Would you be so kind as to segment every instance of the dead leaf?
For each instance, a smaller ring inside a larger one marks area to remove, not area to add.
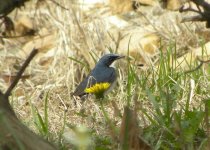
[[[7,73],[3,73],[0,75],[3,80],[7,83],[9,84],[13,82],[13,81],[16,77],[16,73],[11,74]],[[31,77],[31,75],[29,74],[23,74],[21,77],[22,80],[25,80]]]
[[[156,0],[135,0],[135,1],[140,3],[141,4],[152,6],[154,6],[158,4],[159,2]]]
[[[16,97],[20,97],[25,95],[25,91],[24,88],[19,88],[21,87],[17,88],[14,90],[14,94]]]
[[[147,33],[149,34],[145,34],[142,39],[141,39],[139,43],[141,44],[141,46],[145,52],[150,53],[148,54],[154,55],[157,51],[157,50],[160,45],[160,38],[157,34],[153,33]]]
[[[30,41],[23,46],[22,51],[20,51],[18,52],[18,56],[24,59],[28,56],[32,49],[35,48],[39,50],[39,53],[45,53],[49,50],[54,47],[56,39],[56,38],[55,34],[51,34],[51,35],[44,36],[40,37],[40,36],[35,37],[32,41]]]
[[[128,46],[129,48],[129,55],[134,58],[136,63],[140,64],[143,63],[143,64],[145,63],[150,65],[151,60],[150,59],[159,51],[160,41],[160,36],[153,32],[153,33],[146,31],[142,28],[138,28],[140,29],[134,29],[127,31],[121,33],[123,39],[120,40],[118,48],[118,51],[120,54],[127,55],[128,51]]]
[[[109,3],[109,4],[111,8],[113,13],[123,13],[133,10],[132,3],[132,1],[130,0],[110,0]]]
[[[181,1],[179,0],[167,0],[167,9],[172,10],[178,10],[181,6]]]
[[[53,59],[53,57],[41,57],[39,60],[39,65],[44,66],[48,66],[52,63]]]
[[[31,32],[33,30],[34,30],[33,22],[32,22],[31,18],[30,18],[27,16],[23,16],[19,18],[15,24],[15,32],[17,32],[19,36],[20,35],[24,35]]]

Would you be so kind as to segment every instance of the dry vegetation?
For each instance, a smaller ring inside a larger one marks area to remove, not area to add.
[[[28,31],[35,30],[35,36],[27,36],[16,38],[3,38],[0,44],[0,90],[5,91],[22,63],[34,47],[39,48],[39,53],[30,64],[26,71],[23,79],[19,82],[10,98],[10,101],[17,115],[23,123],[35,132],[39,134],[63,148],[73,148],[69,141],[74,144],[71,139],[79,138],[74,134],[81,131],[85,136],[90,137],[90,131],[96,145],[101,145],[109,149],[116,149],[123,140],[119,139],[112,143],[112,139],[118,139],[118,132],[122,122],[126,122],[123,116],[124,108],[130,100],[131,112],[135,117],[131,119],[133,123],[129,127],[139,129],[131,132],[141,135],[144,129],[148,130],[152,120],[147,115],[155,115],[153,103],[148,100],[150,96],[149,92],[136,85],[136,74],[143,84],[144,80],[147,86],[152,87],[152,81],[157,79],[158,83],[159,76],[154,76],[154,72],[159,71],[159,67],[163,65],[160,59],[169,55],[178,60],[183,60],[184,64],[176,66],[177,70],[181,72],[194,68],[198,64],[197,57],[207,60],[210,56],[209,46],[204,57],[196,50],[209,42],[210,31],[206,29],[204,23],[180,23],[181,13],[169,11],[158,6],[141,6],[136,12],[126,8],[126,13],[121,6],[117,12],[115,6],[114,11],[107,5],[101,4],[91,5],[91,9],[85,5],[73,0],[60,0],[58,4],[51,1],[27,1],[25,7],[11,13],[10,15],[15,24],[15,31],[6,34],[11,37],[21,35]],[[76,86],[87,74],[101,55],[110,51],[122,54],[126,56],[129,48],[131,60],[120,60],[116,66],[119,75],[117,86],[112,92],[108,94],[102,108],[101,104],[91,96],[85,101],[75,100],[71,95]],[[205,63],[200,71],[203,76],[194,79],[194,74],[188,79],[181,81],[180,89],[174,89],[174,92],[184,92],[183,96],[179,101],[173,111],[181,109],[186,102],[186,99],[190,99],[189,105],[189,109],[204,107],[201,103],[210,97],[209,92],[210,87],[209,80],[210,68],[209,64]],[[49,121],[43,123],[49,128],[45,132],[43,126],[40,122],[39,114],[43,118],[47,117]],[[137,67],[136,64],[144,64],[144,67]],[[124,134],[123,127],[121,127],[121,134]],[[180,82],[175,79],[171,79],[176,83]],[[141,128],[135,126],[138,119],[138,124]],[[188,60],[191,55],[190,59],[192,65],[190,65]],[[200,93],[195,90],[202,88]],[[173,68],[170,62],[167,66]],[[150,139],[149,144],[155,144]],[[82,129],[77,129],[78,126],[82,126]],[[158,87],[153,91],[158,92]],[[172,99],[176,98],[172,94]],[[159,95],[155,93],[153,96]],[[107,114],[109,119],[105,117]]]

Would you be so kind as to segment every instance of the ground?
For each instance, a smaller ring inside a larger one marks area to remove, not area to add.
[[[209,140],[207,134],[209,120],[202,119],[208,113],[206,109],[210,109],[208,102],[210,97],[210,84],[209,80],[210,68],[209,63],[205,63],[195,71],[201,60],[208,60],[210,55],[209,46],[209,31],[202,22],[180,23],[183,14],[176,11],[170,11],[161,7],[161,5],[147,6],[140,5],[137,10],[116,8],[111,7],[105,3],[87,5],[77,2],[61,0],[58,4],[51,1],[27,2],[25,7],[13,12],[9,15],[15,23],[15,31],[6,34],[10,36],[17,36],[33,29],[36,35],[16,38],[3,38],[0,44],[0,90],[5,91],[23,62],[34,47],[39,49],[39,53],[27,69],[24,76],[13,92],[10,101],[17,115],[25,125],[48,140],[55,143],[60,148],[72,149],[76,146],[80,149],[96,148],[115,149],[124,144],[123,140],[126,136],[122,122],[126,119],[124,112],[129,106],[132,116],[130,122],[136,122],[129,126],[135,128],[134,132],[126,129],[130,136],[143,138],[153,148],[171,148],[178,149],[184,146],[188,149],[198,147],[202,149]],[[118,73],[118,81],[115,88],[101,101],[96,100],[93,96],[89,96],[85,101],[72,97],[71,93],[88,73],[102,55],[110,52],[128,56],[123,60],[119,60],[115,66]],[[177,142],[177,138],[183,139]]]

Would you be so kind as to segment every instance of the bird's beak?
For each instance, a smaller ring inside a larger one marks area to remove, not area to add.
[[[117,59],[125,58],[125,56],[118,56]]]

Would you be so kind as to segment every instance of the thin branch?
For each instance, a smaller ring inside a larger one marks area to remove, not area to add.
[[[181,23],[193,21],[206,21],[203,17],[202,15],[199,15],[195,16],[190,16],[186,17],[188,16],[182,18]]]
[[[62,8],[62,9],[69,10],[69,9],[59,4],[59,3],[54,0],[50,0],[51,2],[58,6]]]
[[[38,52],[38,51],[39,50],[34,48],[28,57],[25,61],[21,68],[20,69],[15,78],[7,90],[5,94],[5,97],[9,97],[12,91],[17,84],[26,68],[34,57]],[[7,99],[6,99],[4,100],[9,100]]]
[[[210,10],[210,4],[207,2],[203,0],[190,0],[198,6],[202,6],[205,10]]]
[[[197,58],[200,63],[197,67],[191,70],[188,70],[183,73],[187,73],[185,74],[193,72],[201,68],[204,63],[209,63],[210,61],[210,60],[202,60],[199,58]]]
[[[209,28],[210,28],[210,4],[206,2],[203,0],[190,0],[196,5],[197,9],[197,10],[193,8],[192,9],[190,5],[188,8],[184,8],[184,6],[183,6],[179,9],[180,13],[189,11],[194,12],[200,14],[196,16],[192,16],[182,19],[181,23],[182,22],[195,21],[205,21],[206,23],[206,27]],[[200,9],[203,8],[203,10]]]
[[[21,35],[11,36],[0,36],[0,38],[10,39],[9,38],[11,39],[14,38],[26,37],[27,35],[29,37],[30,36],[34,36],[35,35],[34,31],[35,32],[33,29],[32,31],[30,31],[26,33]]]
[[[184,6],[182,6],[179,10],[179,12],[182,12],[180,13],[189,11],[201,14],[203,14],[199,11],[194,9],[189,7],[190,8],[184,8]]]
[[[200,62],[205,63],[209,63],[210,62],[210,58],[209,60],[201,60],[199,57],[197,58]]]

